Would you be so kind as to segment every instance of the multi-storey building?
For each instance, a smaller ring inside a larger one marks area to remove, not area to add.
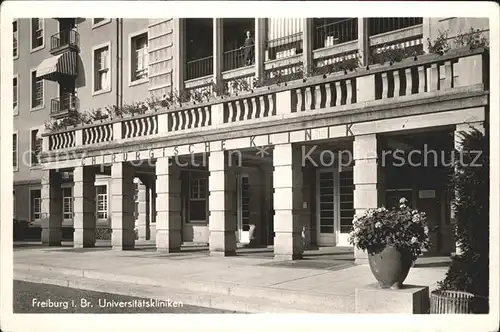
[[[43,243],[60,244],[60,226],[74,230],[74,246],[93,246],[98,228],[110,227],[113,248],[134,247],[134,223],[138,226],[139,238],[154,238],[158,250],[178,250],[183,242],[208,243],[212,254],[234,255],[238,242],[274,246],[275,256],[283,260],[301,257],[304,247],[346,245],[354,214],[382,205],[394,206],[401,197],[406,197],[412,206],[427,212],[434,252],[446,254],[454,251],[448,183],[449,170],[436,156],[454,149],[456,132],[474,127],[484,130],[488,111],[488,51],[459,37],[471,29],[488,39],[488,19],[416,18],[369,18],[189,19],[139,20],[117,19],[36,19],[15,21],[15,73],[15,181],[15,216],[39,221]],[[44,131],[40,126],[50,118],[69,119],[77,113],[113,105],[112,111],[93,113],[93,123]],[[439,36],[453,46],[467,45],[442,54],[434,47]],[[408,158],[416,151],[418,165],[400,164],[396,150]],[[432,165],[421,165],[430,151],[436,155]],[[23,151],[29,151],[29,163],[19,162]],[[133,195],[135,182],[140,194]],[[30,89],[19,86],[29,82]],[[363,253],[355,254],[362,261]]]

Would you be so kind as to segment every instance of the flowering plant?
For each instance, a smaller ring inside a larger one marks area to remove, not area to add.
[[[411,252],[414,262],[421,253],[423,249],[429,248],[429,242],[427,222],[425,213],[414,210],[407,206],[407,200],[401,197],[399,208],[389,210],[384,207],[374,209],[370,209],[361,217],[354,217],[353,224],[354,229],[349,235],[349,242],[362,250],[366,250],[371,254],[378,253],[388,246],[394,247],[400,250],[407,250]]]

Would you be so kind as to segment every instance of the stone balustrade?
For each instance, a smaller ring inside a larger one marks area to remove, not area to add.
[[[189,132],[216,130],[221,126],[235,126],[255,121],[276,121],[291,116],[301,116],[297,113],[307,112],[304,116],[316,111],[336,111],[340,106],[345,112],[346,106],[362,107],[361,103],[383,101],[381,100],[416,96],[435,91],[446,91],[461,87],[487,83],[480,69],[486,52],[482,49],[471,50],[465,49],[455,49],[444,55],[428,54],[413,58],[408,58],[393,64],[376,65],[347,72],[340,72],[263,87],[228,98],[220,98],[201,104],[187,104],[177,108],[154,111],[150,110],[144,114],[132,117],[126,117],[105,122],[48,133],[44,135],[43,153],[48,153],[118,141],[124,143],[140,138],[162,137]]]

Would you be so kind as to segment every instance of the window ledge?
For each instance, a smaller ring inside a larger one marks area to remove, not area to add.
[[[129,82],[129,87],[135,86],[147,83],[149,82],[149,77],[147,77],[145,78],[140,79],[133,81]]]
[[[92,93],[92,96],[95,96],[107,93],[110,93],[111,91],[111,89],[106,89],[104,90],[93,91]]]
[[[33,112],[41,110],[45,108],[45,105],[40,105],[42,106],[38,106],[33,108],[32,107],[30,111]]]
[[[30,165],[30,170],[34,171],[36,170],[40,170],[42,167],[40,164],[38,165]]]
[[[194,224],[201,225],[208,224],[208,221],[204,220],[190,220],[186,222],[189,224]]]
[[[33,53],[41,50],[45,48],[45,44],[44,44],[40,46],[35,48],[30,49],[30,53]]]

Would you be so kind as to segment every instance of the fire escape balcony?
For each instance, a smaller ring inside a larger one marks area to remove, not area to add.
[[[51,102],[50,116],[55,119],[60,118],[67,117],[70,113],[79,111],[79,99],[73,93],[67,93],[59,97],[52,99]]]
[[[70,51],[79,52],[79,35],[77,31],[73,30],[63,30],[51,36],[50,49],[50,53],[53,55],[57,55],[65,52],[66,51]]]

